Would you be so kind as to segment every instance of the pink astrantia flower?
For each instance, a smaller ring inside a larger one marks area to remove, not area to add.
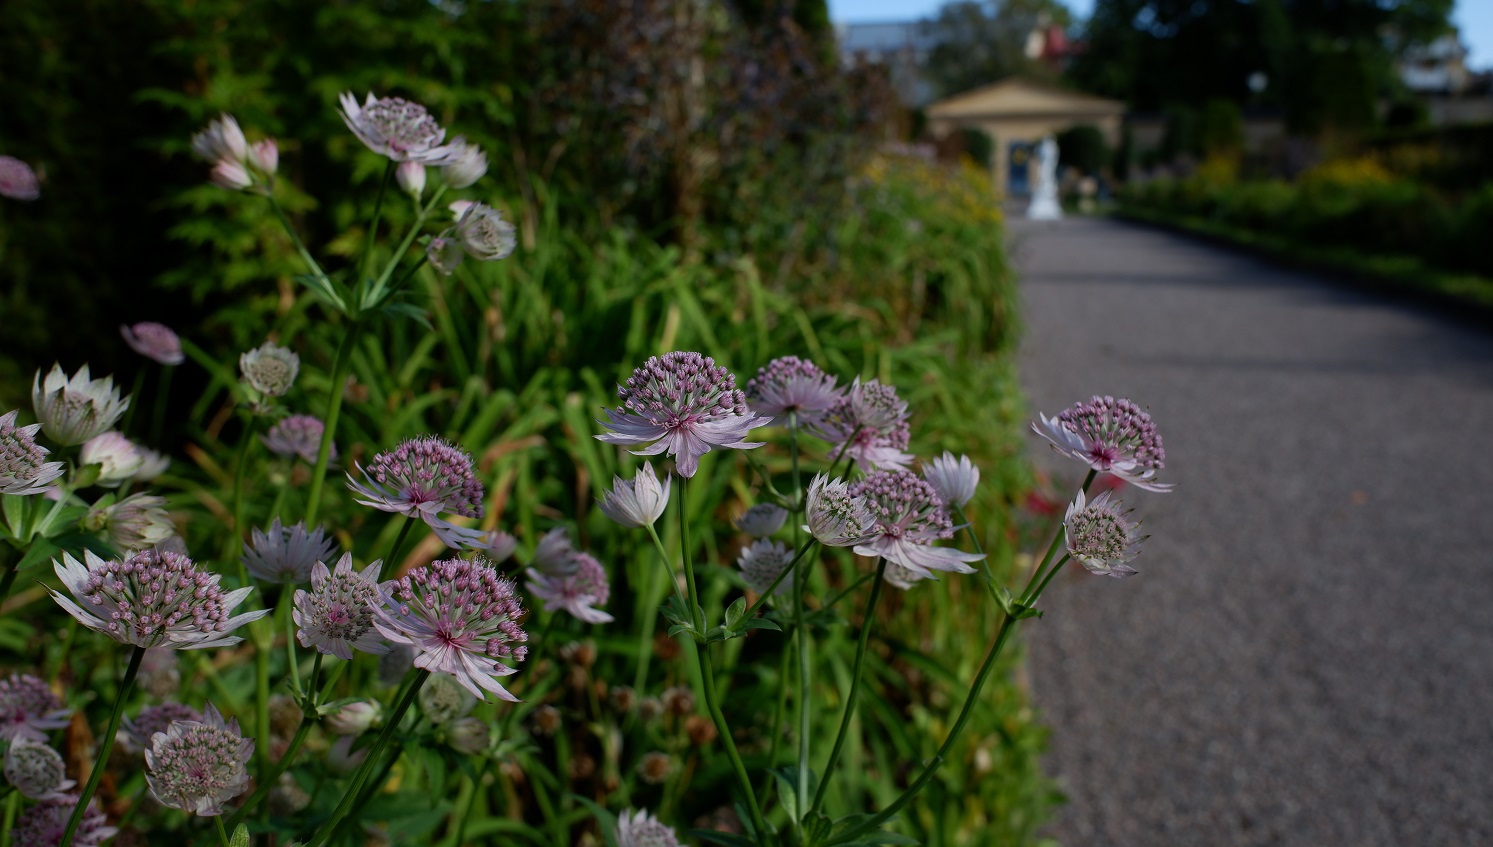
[[[871,541],[879,535],[878,522],[867,498],[852,490],[851,484],[844,481],[832,481],[824,474],[819,474],[812,480],[806,499],[806,525],[802,527],[821,544],[838,547],[854,546]]]
[[[102,487],[114,488],[136,475],[143,466],[145,458],[139,447],[120,432],[111,431],[97,435],[83,444],[80,450],[79,460],[82,465],[99,465],[99,470],[96,484]]]
[[[249,783],[247,764],[253,755],[254,741],[243,737],[236,720],[225,722],[214,705],[208,702],[201,721],[181,720],[172,722],[166,731],[156,733],[146,751],[147,781],[152,795],[163,805],[204,816],[217,816],[223,813],[223,804],[242,793]]]
[[[457,223],[450,233],[468,255],[479,261],[494,261],[503,259],[511,255],[517,245],[516,230],[513,224],[505,220],[499,211],[485,204],[462,201],[463,205]]]
[[[249,151],[247,139],[235,118],[225,113],[216,120],[210,121],[207,127],[193,136],[191,143],[193,152],[205,162],[216,162],[220,160],[243,162],[247,160]]]
[[[1032,425],[1034,431],[1051,442],[1056,451],[1086,464],[1096,471],[1110,473],[1140,488],[1155,492],[1169,492],[1174,485],[1155,481],[1156,473],[1164,467],[1165,453],[1161,438],[1149,414],[1127,399],[1096,395],[1088,401],[1080,402],[1050,419],[1038,413],[1042,426]]]
[[[934,570],[970,573],[976,570],[965,563],[982,559],[984,555],[933,546],[934,541],[953,537],[952,524],[943,501],[930,484],[907,471],[877,471],[854,485],[851,492],[864,497],[877,523],[875,538],[854,548],[855,553],[865,556],[880,556],[920,576],[932,578]]]
[[[973,498],[980,476],[979,470],[968,457],[962,455],[956,459],[950,452],[946,451],[941,457],[924,464],[923,469],[924,478],[929,482],[948,506],[962,508]]]
[[[204,715],[202,711],[181,703],[167,702],[142,708],[135,718],[125,718],[116,740],[130,752],[138,754],[150,749],[155,733],[165,733],[172,723],[178,721],[204,721]]]
[[[536,546],[528,566],[550,576],[561,575],[574,573],[578,566],[575,560],[576,552],[569,537],[568,530],[564,527],[556,527],[542,536]]]
[[[900,589],[905,590],[912,588],[914,584],[927,578],[889,560],[883,573],[884,581]]]
[[[84,520],[85,529],[105,531],[114,548],[124,551],[134,551],[161,544],[176,535],[176,528],[165,508],[167,501],[163,497],[137,492],[109,506],[91,510]]]
[[[12,741],[26,739],[41,742],[45,741],[47,731],[68,726],[71,710],[62,708],[62,704],[43,680],[27,674],[13,674],[5,679],[0,679],[0,740]]]
[[[287,458],[298,457],[312,465],[316,462],[325,426],[320,419],[309,415],[293,415],[279,421],[260,437],[263,444],[275,455]],[[336,444],[332,443],[328,461],[335,461],[337,454]]]
[[[303,583],[311,579],[314,564],[333,558],[337,548],[335,541],[326,538],[323,528],[308,530],[304,523],[284,527],[276,517],[268,530],[252,529],[250,541],[243,545],[243,564],[250,575],[262,581],[284,584]]]
[[[527,656],[527,635],[517,622],[524,612],[511,580],[501,577],[490,564],[480,558],[474,561],[456,559],[438,560],[410,572],[407,576],[382,584],[383,604],[375,610],[374,625],[390,641],[411,646],[415,650],[414,666],[430,671],[450,674],[477,697],[484,697],[483,690],[490,691],[505,701],[518,702],[495,678],[517,672],[497,660],[507,658],[521,661]]]
[[[587,553],[573,553],[575,569],[571,574],[548,575],[534,568],[526,570],[529,591],[543,602],[544,611],[562,610],[584,622],[598,624],[612,622],[613,616],[596,608],[606,604],[610,594],[609,577],[600,562]]]
[[[243,639],[230,633],[241,625],[269,614],[268,608],[231,617],[232,610],[254,590],[248,586],[225,594],[218,585],[221,576],[203,571],[186,556],[158,549],[144,550],[121,561],[105,561],[85,549],[86,567],[65,552],[62,563],[54,560],[54,571],[77,602],[54,590],[51,597],[80,623],[119,642],[144,647],[167,646],[182,650],[236,645]]]
[[[874,470],[903,470],[914,457],[905,451],[910,441],[910,428],[907,422],[907,405],[898,396],[894,387],[876,381],[862,382],[857,379],[848,392],[820,417],[810,422],[810,428],[813,433],[831,443],[830,457],[837,462],[844,455],[850,456],[861,470],[868,473]]]
[[[178,335],[165,325],[154,322],[142,322],[131,325],[120,325],[121,334],[129,347],[137,353],[163,365],[172,366],[181,364],[185,358]]]
[[[39,181],[35,172],[27,163],[13,157],[0,155],[0,196],[27,201],[39,199]]]
[[[51,847],[61,844],[68,822],[75,809],[79,798],[75,794],[64,797],[44,800],[21,813],[16,821],[11,843],[17,847]],[[117,828],[106,825],[107,818],[94,800],[85,812],[71,842],[72,847],[99,847],[119,832]]]
[[[741,548],[737,564],[748,587],[757,594],[763,594],[794,559],[794,551],[785,544],[763,538],[755,541],[749,546]],[[790,573],[778,583],[774,593],[779,596],[791,589],[793,577]]]
[[[1128,563],[1138,556],[1140,544],[1145,539],[1138,535],[1139,524],[1128,520],[1128,511],[1120,509],[1120,501],[1111,499],[1111,491],[1102,492],[1089,502],[1081,490],[1067,509],[1064,522],[1066,543],[1069,553],[1091,573],[1118,578],[1126,577],[1137,573]]]
[[[15,426],[18,409],[0,416],[0,494],[27,495],[42,493],[65,472],[66,465],[61,462],[45,462],[49,451],[36,443],[35,435],[42,425],[36,424],[20,427]]]
[[[639,528],[652,525],[661,516],[669,501],[670,480],[667,476],[660,482],[650,463],[645,463],[644,467],[637,473],[632,481],[625,481],[619,477],[614,478],[614,488],[605,493],[599,505],[601,511],[614,521],[626,527]]]
[[[353,571],[351,553],[344,553],[332,571],[321,561],[315,562],[311,570],[311,591],[296,590],[292,618],[298,627],[297,638],[303,646],[347,661],[352,659],[352,650],[373,654],[388,653],[390,648],[379,640],[379,633],[374,627],[374,615],[383,598],[378,582],[382,561],[374,561],[361,572]]]
[[[451,548],[471,546],[484,534],[479,530],[456,526],[437,516],[443,511],[467,517],[480,518],[484,515],[483,501],[484,491],[473,470],[471,458],[466,452],[436,437],[425,436],[404,441],[392,452],[376,454],[366,470],[360,467],[367,481],[360,483],[349,474],[349,487],[359,495],[358,502],[378,509],[421,519]]]
[[[451,146],[442,145],[446,132],[422,105],[396,97],[375,98],[370,92],[360,107],[351,91],[339,95],[342,118],[350,130],[371,150],[396,162],[417,162],[429,165],[439,165],[452,153]]]
[[[681,847],[675,830],[659,821],[649,813],[643,810],[639,810],[634,813],[624,812],[619,816],[617,826],[617,847]]]
[[[795,415],[798,424],[813,420],[829,410],[845,393],[838,388],[836,378],[826,374],[813,363],[794,356],[785,356],[773,360],[761,368],[753,378],[747,382],[744,392],[751,410],[778,423],[789,414]]]
[[[693,352],[672,352],[660,357],[652,357],[641,367],[635,370],[618,392],[622,408],[604,410],[609,420],[602,424],[614,431],[595,436],[598,440],[619,445],[651,444],[644,449],[632,451],[638,455],[657,455],[666,452],[676,458],[678,474],[688,479],[697,473],[699,457],[716,447],[751,449],[763,444],[744,440],[750,431],[769,422],[748,409],[743,392],[736,388],[735,379],[725,368],[717,366],[712,358]]]

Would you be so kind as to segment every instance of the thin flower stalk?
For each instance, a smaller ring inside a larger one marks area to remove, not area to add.
[[[878,564],[861,626],[851,673],[851,685],[847,695],[841,721],[828,759],[823,769],[812,807],[816,811],[822,806],[831,775],[841,753],[856,708],[862,674],[863,662],[878,600],[883,586],[887,560],[883,557],[878,559]]]
[[[124,705],[131,691],[147,648],[136,644],[133,650],[126,670],[119,687],[109,721],[101,741],[100,749],[62,837],[61,844],[66,845],[70,844],[82,821],[101,779],[117,736],[123,713]]]
[[[327,411],[323,416],[324,428],[321,441],[308,490],[305,523],[309,526],[317,526],[317,519],[333,442],[345,391],[345,384],[350,369],[351,355],[363,328],[363,321],[354,319],[347,328],[338,349],[331,379]]]
[[[278,783],[280,777],[294,760],[317,718],[318,693],[317,688],[323,654],[317,652],[315,656],[309,681],[308,700],[302,704],[303,717],[284,753],[262,777],[257,783],[253,793],[228,820],[227,827],[231,831],[263,800]],[[294,666],[293,648],[290,648],[292,666]]]
[[[1018,605],[1028,609],[1032,607],[1040,590],[1033,591],[1034,586],[1040,583],[1043,587],[1050,580],[1050,576],[1046,579],[1041,579],[1044,571],[1066,539],[1066,528],[1060,523],[1053,540],[1040,563],[1033,571],[1027,585],[1019,596]],[[1091,468],[1080,488],[1083,493],[1087,493],[1097,475],[1098,471]]]

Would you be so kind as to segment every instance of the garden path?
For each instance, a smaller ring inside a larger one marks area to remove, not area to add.
[[[1117,582],[1070,567],[1042,599],[1047,615],[1025,627],[1034,700],[1053,732],[1046,766],[1071,798],[1046,832],[1070,847],[1177,845],[1493,845],[1493,522],[1488,509],[1489,428],[1493,423],[1493,336],[1435,313],[1363,293],[1184,238],[1109,220],[1078,218],[1055,223],[1013,222],[1011,238],[1024,301],[1023,382],[1033,408],[1050,414],[1097,392],[1129,397],[1150,410],[1164,438],[1173,493],[1122,492],[1150,534],[1132,578]],[[1065,488],[1081,479],[1081,467],[1035,445],[1036,460]]]

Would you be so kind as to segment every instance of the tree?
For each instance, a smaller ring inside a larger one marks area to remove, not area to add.
[[[925,64],[925,75],[943,97],[991,83],[1015,74],[1049,78],[1056,76],[1049,67],[1026,55],[1026,45],[1033,31],[1052,25],[1066,28],[1071,25],[1071,13],[1057,0],[957,0],[941,7],[936,18],[922,22],[922,32],[932,45]]]

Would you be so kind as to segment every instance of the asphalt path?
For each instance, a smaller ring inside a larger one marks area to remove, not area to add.
[[[1069,846],[1352,845],[1493,845],[1493,525],[1488,492],[1493,469],[1493,337],[1468,323],[1167,233],[1098,218],[1012,223],[1010,237],[1024,303],[1023,384],[1033,409],[1052,414],[1095,393],[1129,398],[1150,411],[1164,439],[1170,494],[1122,490],[1150,536],[1130,579],[1114,580],[1071,568],[1044,595],[1045,617],[1025,627],[1033,698],[1052,734],[1046,766],[1070,798],[1044,833]],[[1083,468],[1045,449],[1033,435],[1033,457],[1068,492],[1081,481]]]

